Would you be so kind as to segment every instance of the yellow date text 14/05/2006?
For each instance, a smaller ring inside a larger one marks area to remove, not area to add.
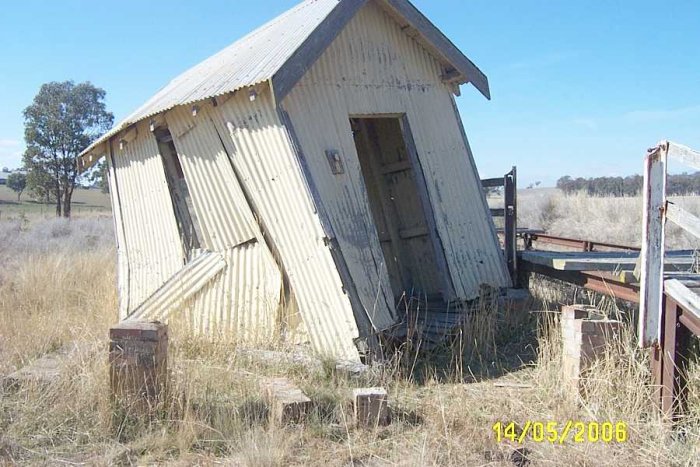
[[[496,422],[492,427],[497,442],[509,441],[515,443],[521,444],[528,440],[536,442],[547,442],[553,444],[562,444],[567,441],[578,443],[625,443],[628,439],[627,423],[621,422],[575,422],[570,420],[566,422],[544,421],[526,421],[524,425],[519,425],[514,422],[505,423]]]

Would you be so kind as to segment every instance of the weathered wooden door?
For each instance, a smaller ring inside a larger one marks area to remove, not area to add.
[[[381,245],[395,298],[400,298],[403,294],[445,298],[445,275],[440,266],[439,255],[444,253],[436,248],[435,232],[428,217],[431,213],[425,194],[426,189],[419,184],[423,182],[422,173],[417,173],[415,158],[410,153],[404,135],[407,130],[399,117],[383,118],[352,118],[351,122],[356,146],[374,222]]]

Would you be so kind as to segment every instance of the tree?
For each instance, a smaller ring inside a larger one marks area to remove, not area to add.
[[[574,190],[574,182],[571,177],[567,175],[568,176],[564,176],[557,180],[556,187],[561,190],[565,193],[568,194]]]
[[[113,124],[113,115],[107,111],[104,101],[106,92],[88,82],[77,84],[71,81],[47,83],[43,85],[30,106],[24,109],[26,150],[24,160],[34,192],[41,191],[51,194],[56,204],[56,216],[70,217],[72,196],[78,179],[78,175],[76,159],[80,152],[107,130]]]
[[[27,178],[25,174],[20,172],[15,172],[8,175],[6,183],[8,187],[17,193],[17,199],[18,203],[21,199],[21,196],[26,187],[27,183]]]
[[[31,198],[37,201],[47,204],[55,202],[55,194],[52,188],[53,184],[53,178],[42,166],[35,164],[27,165],[27,189]]]

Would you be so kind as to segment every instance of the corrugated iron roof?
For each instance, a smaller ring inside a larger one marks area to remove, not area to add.
[[[342,0],[306,0],[231,45],[175,78],[138,109],[123,120],[85,150],[84,155],[106,140],[134,123],[180,105],[186,105],[270,80],[273,76],[306,39],[338,4]]]
[[[89,153],[98,146],[134,123],[181,105],[187,105],[261,83],[271,81],[283,68],[308,39],[331,41],[338,30],[326,31],[321,39],[311,37],[341,2],[352,2],[353,12],[368,0],[306,0],[209,58],[174,79],[143,105],[83,151],[80,156],[87,156],[87,160],[80,160],[79,167],[83,171],[96,162]],[[486,97],[490,98],[488,81],[485,75],[424,16],[407,0],[383,0],[379,5],[399,18],[403,27],[412,35],[443,61],[453,66],[457,76],[449,79],[459,84],[470,82]]]

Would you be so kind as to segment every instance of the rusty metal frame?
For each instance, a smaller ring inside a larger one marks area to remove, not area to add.
[[[515,223],[498,233],[505,236],[506,254],[511,240],[515,252],[517,237],[522,238],[525,249],[532,249],[534,243],[554,245],[584,252],[603,251],[641,251],[642,284],[632,284],[623,282],[613,274],[597,271],[563,271],[522,261],[521,272],[537,273],[619,299],[640,304],[640,345],[652,347],[652,372],[657,389],[657,398],[661,410],[675,420],[684,409],[687,398],[687,363],[691,338],[700,335],[700,316],[695,305],[679,295],[677,300],[670,295],[672,281],[664,284],[664,226],[667,218],[686,230],[696,235],[700,232],[700,219],[677,208],[675,215],[668,215],[669,207],[665,192],[666,164],[668,157],[673,157],[686,164],[700,169],[700,152],[668,141],[663,141],[649,151],[645,159],[643,248],[556,236],[534,231],[518,231]],[[481,180],[484,187],[506,186],[508,173],[501,186],[500,179]],[[505,208],[492,210],[493,216],[505,216],[509,214],[507,199]],[[515,198],[512,212],[516,213]]]
[[[561,246],[585,252],[606,251],[640,251],[641,248],[632,246],[577,239],[566,237],[552,235],[536,232],[523,232],[520,236],[523,240],[525,249],[530,250],[533,248],[533,244],[537,243]]]
[[[514,165],[511,171],[507,173],[501,178],[481,179],[482,188],[493,188],[504,187],[504,207],[500,208],[490,209],[492,217],[504,217],[504,230],[498,234],[504,234],[504,253],[509,273],[513,284],[517,284],[518,278],[518,268],[517,245],[518,232],[517,225],[517,169]]]
[[[689,353],[688,351],[692,334],[699,335],[700,323],[695,316],[690,313],[669,296],[665,295],[663,299],[664,308],[659,345],[652,348],[652,372],[657,390],[656,398],[662,411],[672,418],[677,420],[680,413],[684,411],[687,398],[687,364]]]

